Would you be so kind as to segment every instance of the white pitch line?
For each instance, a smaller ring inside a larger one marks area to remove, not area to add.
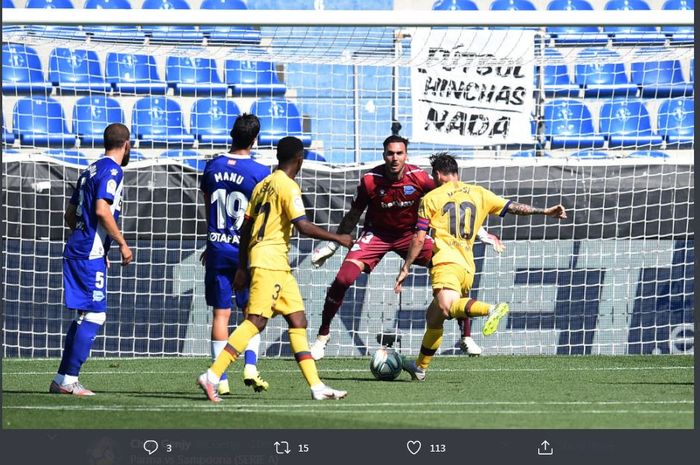
[[[593,367],[575,367],[556,369],[553,370],[559,372],[570,371],[642,371],[665,370],[694,370],[694,366],[679,366],[677,367],[605,367],[601,368]],[[441,368],[432,368],[429,372],[546,372],[553,372],[552,368],[467,368],[463,369]],[[169,371],[163,370],[135,371],[116,371],[85,371],[84,375],[133,375],[144,374],[148,375],[167,374],[175,374],[192,375],[197,373],[197,371]],[[320,368],[319,373],[369,373],[369,369],[326,369]],[[3,371],[3,375],[51,375],[55,374],[55,370],[50,371],[35,371],[27,372]],[[264,373],[295,373],[299,371],[297,367],[288,369],[260,369]]]

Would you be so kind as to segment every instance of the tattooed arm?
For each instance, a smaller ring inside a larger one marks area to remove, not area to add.
[[[515,202],[511,202],[508,206],[508,212],[512,214],[525,216],[534,215],[543,215],[559,219],[566,219],[567,217],[564,206],[560,204],[555,206],[543,209]]]

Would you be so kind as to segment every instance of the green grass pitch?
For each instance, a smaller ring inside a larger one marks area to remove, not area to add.
[[[411,382],[405,372],[392,383],[373,380],[367,358],[327,358],[318,363],[322,380],[335,388],[349,390],[348,398],[340,401],[314,402],[294,360],[285,358],[264,358],[259,365],[261,373],[272,385],[268,392],[256,393],[242,384],[240,362],[229,369],[233,392],[219,405],[208,402],[195,384],[195,377],[209,365],[206,358],[90,359],[81,374],[81,382],[99,395],[89,398],[47,394],[48,387],[58,364],[58,360],[8,359],[3,360],[3,428],[399,428],[694,428],[694,360],[692,356],[496,356],[475,358],[436,356],[425,382]]]

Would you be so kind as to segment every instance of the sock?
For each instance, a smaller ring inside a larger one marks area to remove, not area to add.
[[[471,335],[471,328],[470,319],[471,318],[467,317],[465,318],[460,320],[462,324],[462,337],[470,337]]]
[[[226,340],[220,341],[222,340],[211,340],[211,348],[212,362],[215,361],[217,357],[221,352],[227,344]],[[226,380],[228,375],[224,372],[220,378],[220,380]]]
[[[69,359],[72,355],[73,351],[73,346],[76,332],[78,327],[78,323],[74,319],[71,324],[66,334],[66,337],[64,343],[64,348],[61,361],[59,367],[57,375],[55,379],[57,383],[64,384],[64,376],[68,368],[69,364]],[[60,376],[60,382],[58,379]]]
[[[244,355],[245,365],[250,365],[255,366],[257,362],[258,355],[260,342],[260,335],[258,334],[251,338],[245,350]]]
[[[218,378],[222,376],[230,364],[236,360],[244,349],[252,337],[259,333],[258,329],[253,323],[248,320],[244,320],[230,336],[224,348],[210,367],[210,371]]]
[[[450,316],[453,318],[465,318],[468,316],[488,316],[491,305],[474,299],[467,298],[463,298],[454,302],[450,308]]]
[[[427,328],[422,341],[419,357],[417,357],[416,364],[420,368],[427,369],[434,355],[441,344],[443,333],[443,328],[435,329]]]
[[[345,295],[348,289],[360,275],[362,271],[357,265],[349,261],[344,261],[328,291],[326,297],[322,314],[322,322],[318,334],[325,336],[329,334],[331,322],[341,306]]]
[[[82,366],[89,356],[91,348],[96,336],[102,325],[91,321],[87,321],[85,317],[81,317],[72,323],[67,335],[64,351],[58,373],[64,375],[68,375],[78,377]],[[64,378],[64,383],[68,382]]]
[[[291,348],[300,369],[309,386],[315,386],[321,383],[315,363],[310,353],[309,348],[306,329],[304,328],[290,328],[288,331]]]

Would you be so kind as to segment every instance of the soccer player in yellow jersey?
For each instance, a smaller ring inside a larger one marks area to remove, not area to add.
[[[472,285],[475,271],[473,252],[474,234],[482,225],[488,214],[503,216],[507,213],[519,215],[531,215],[540,214],[559,219],[567,218],[565,208],[561,205],[540,209],[507,200],[480,186],[464,183],[459,180],[457,161],[447,153],[431,155],[432,176],[438,187],[424,196],[419,207],[416,229],[405,261],[396,279],[395,292],[399,293],[408,274],[411,265],[422,249],[428,230],[433,230],[433,255],[430,273],[434,298],[426,312],[427,328],[422,341],[419,355],[416,361],[404,360],[404,370],[408,371],[413,379],[421,381],[425,379],[427,369],[442,340],[444,319],[487,316],[482,333],[487,336],[495,332],[501,319],[509,312],[506,302],[493,305],[467,298]]]
[[[220,353],[209,369],[198,378],[197,382],[211,402],[220,402],[217,390],[219,380],[228,367],[244,350],[250,339],[261,332],[271,317],[280,314],[287,320],[290,344],[301,371],[311,389],[311,395],[313,400],[340,399],[347,395],[346,391],[334,390],[320,381],[314,361],[310,354],[306,331],[307,323],[302,298],[296,281],[291,272],[288,259],[290,237],[293,225],[303,235],[318,239],[335,241],[348,248],[352,246],[352,237],[348,234],[335,234],[320,228],[307,220],[299,186],[294,180],[303,163],[303,146],[301,141],[293,136],[280,139],[277,148],[278,168],[254,188],[240,233],[239,263],[234,280],[234,288],[239,291],[250,287],[248,310],[246,318],[230,336],[225,347]]]

